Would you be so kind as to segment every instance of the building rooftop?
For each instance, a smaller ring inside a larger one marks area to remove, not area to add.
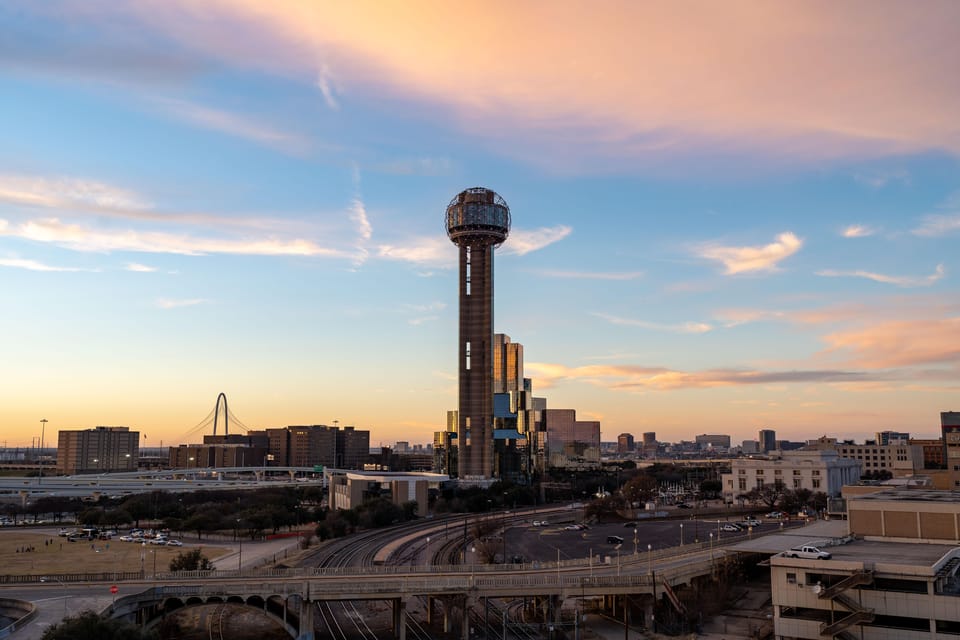
[[[924,502],[956,503],[960,502],[960,491],[946,490],[923,490],[913,489],[907,490],[895,488],[891,488],[856,496],[851,498],[858,500]]]

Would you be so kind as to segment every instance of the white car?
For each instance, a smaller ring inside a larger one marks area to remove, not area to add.
[[[733,523],[726,523],[721,526],[721,531],[730,532],[741,532],[742,530],[740,527]]]
[[[124,535],[119,537],[119,540],[125,542],[130,542],[134,541],[134,537],[129,535]]]
[[[151,544],[156,545],[164,545],[168,542],[166,538],[154,538],[147,541]]]
[[[183,543],[179,540],[171,539],[173,540],[170,540],[166,541],[166,546],[182,547]]]

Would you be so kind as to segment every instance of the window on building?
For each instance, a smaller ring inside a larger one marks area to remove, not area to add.
[[[797,574],[794,572],[789,572],[787,573],[786,574],[786,579],[787,583],[792,584],[796,584],[797,582]]]
[[[812,473],[813,476],[820,476],[820,470],[813,470]]]
[[[747,490],[747,485],[746,478],[740,478],[739,481],[739,488],[742,492]]]
[[[759,469],[757,470],[756,471],[756,475],[760,476],[764,475],[764,471],[763,469]]]
[[[775,476],[782,476],[782,470],[778,469],[774,471]]]
[[[802,475],[802,472],[799,470],[793,470],[793,476],[798,476]]]
[[[746,470],[744,469],[739,469],[738,472],[739,475],[746,475]]]
[[[813,479],[812,482],[812,488],[816,489],[820,489],[821,483],[819,479]]]
[[[793,484],[793,488],[796,489],[800,489],[802,486],[802,480],[800,479],[794,479]]]

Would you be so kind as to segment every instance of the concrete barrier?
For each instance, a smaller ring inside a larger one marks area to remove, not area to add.
[[[33,603],[14,599],[4,598],[0,598],[0,616],[13,620],[14,622],[0,629],[0,638],[6,638],[30,621],[37,613],[37,608]]]

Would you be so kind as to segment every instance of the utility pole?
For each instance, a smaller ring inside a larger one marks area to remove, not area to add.
[[[40,456],[43,452],[44,441],[45,433],[45,426],[48,421],[46,418],[40,420],[42,426],[40,444],[40,453],[37,457],[37,461],[40,466],[40,473],[38,481],[38,484],[42,483],[43,472],[43,468],[42,463],[40,460]]]

